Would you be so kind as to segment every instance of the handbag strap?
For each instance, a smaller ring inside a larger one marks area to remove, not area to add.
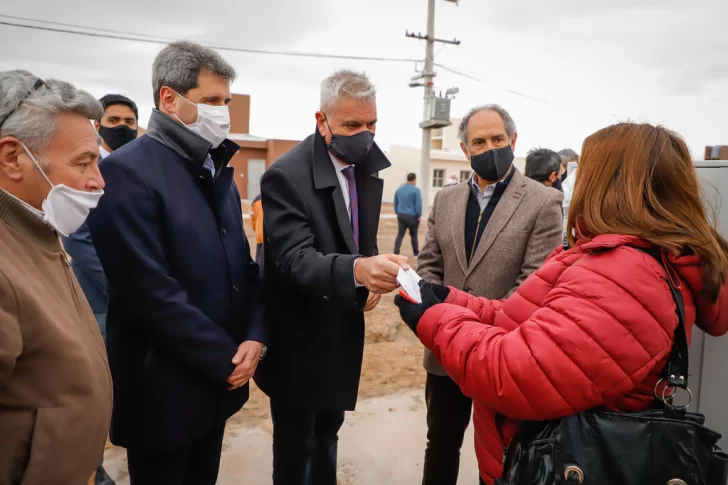
[[[675,272],[665,261],[661,250],[653,248],[650,249],[634,248],[651,256],[662,266],[666,273],[667,280],[674,300],[676,304],[676,312],[678,316],[678,324],[675,329],[673,345],[667,362],[663,370],[661,377],[671,387],[675,387],[684,389],[688,389],[688,377],[689,365],[687,336],[685,322],[684,300],[680,288],[679,278]]]

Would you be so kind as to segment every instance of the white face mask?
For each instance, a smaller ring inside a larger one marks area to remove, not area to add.
[[[213,148],[217,148],[228,136],[230,129],[230,116],[228,106],[215,106],[203,104],[196,104],[198,114],[196,122],[185,126],[192,131],[198,134],[207,140],[212,144]],[[183,99],[191,104],[195,104],[188,100],[183,96],[177,93]],[[177,117],[180,122],[182,121]]]
[[[96,207],[104,191],[100,190],[91,192],[75,190],[63,184],[54,185],[46,175],[37,160],[25,145],[21,143],[25,151],[35,164],[39,171],[52,187],[47,197],[41,205],[44,212],[44,220],[61,234],[67,236],[75,232],[86,221],[91,209]]]

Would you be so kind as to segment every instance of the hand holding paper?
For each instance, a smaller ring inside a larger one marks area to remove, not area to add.
[[[405,285],[410,286],[414,279],[411,275],[407,275],[405,271],[404,274],[400,273],[403,283],[402,283],[403,288],[395,298],[395,303],[398,307],[403,321],[417,334],[417,326],[420,320],[427,310],[431,307],[438,304],[444,303],[449,294],[449,289],[443,285],[433,284],[420,279],[416,274],[418,280],[414,289],[410,288],[406,293],[404,290]],[[414,302],[419,299],[419,303]]]
[[[399,293],[401,296],[413,303],[422,303],[419,284],[421,277],[411,268],[405,271],[400,267],[397,277],[397,281],[401,286]]]

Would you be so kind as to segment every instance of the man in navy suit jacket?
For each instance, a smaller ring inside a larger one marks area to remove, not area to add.
[[[226,420],[248,400],[248,383],[266,349],[258,267],[252,259],[243,229],[241,203],[229,162],[239,147],[226,138],[229,124],[230,85],[235,77],[234,69],[214,51],[186,41],[165,46],[152,64],[155,106],[145,135],[107,156],[101,169],[108,182],[104,196],[89,222],[91,235],[109,282],[107,345],[114,383],[114,407],[111,429],[111,442],[127,448],[131,485],[204,485],[216,483]]]

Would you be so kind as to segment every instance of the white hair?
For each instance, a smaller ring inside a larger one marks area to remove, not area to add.
[[[37,153],[43,151],[56,129],[56,120],[58,115],[67,112],[79,114],[93,120],[100,120],[103,114],[103,107],[90,93],[78,89],[66,82],[49,79],[36,87],[39,78],[28,71],[15,70],[0,72],[0,137],[12,136],[23,142],[30,150]]]
[[[372,102],[376,101],[376,90],[366,74],[367,73],[345,69],[337,71],[322,81],[321,86],[321,90],[320,107],[321,111],[330,109],[339,101],[343,99],[350,98],[365,102]]]

